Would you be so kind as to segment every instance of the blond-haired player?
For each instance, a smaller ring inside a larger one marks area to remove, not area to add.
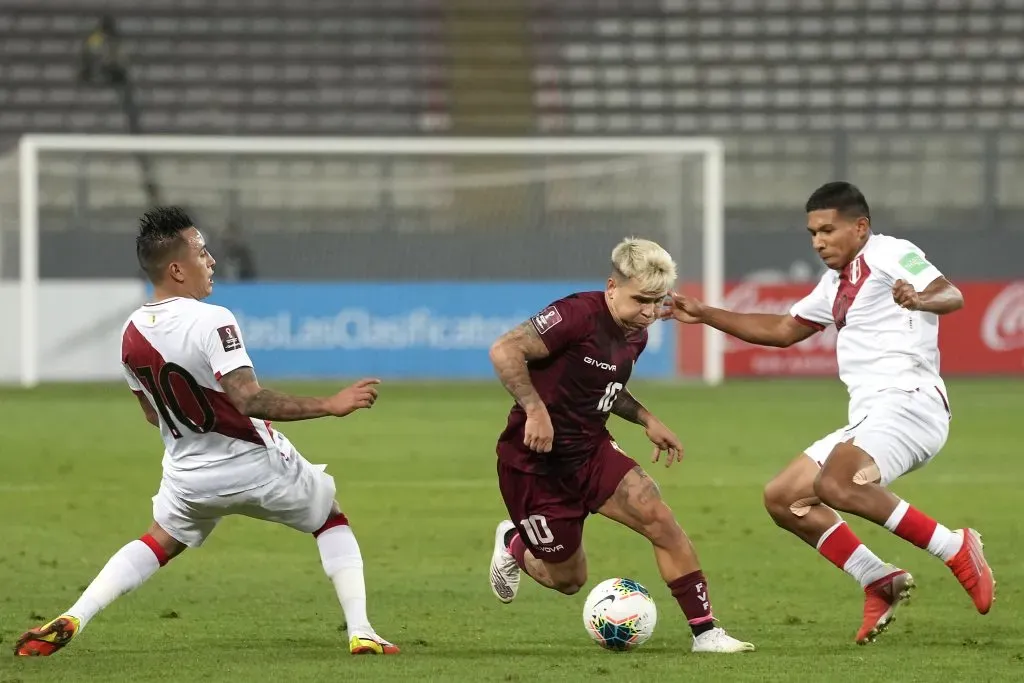
[[[619,448],[605,426],[610,413],[642,426],[654,446],[652,462],[657,462],[664,451],[666,466],[681,458],[682,447],[677,437],[625,389],[634,364],[647,344],[647,329],[656,319],[660,305],[676,278],[676,267],[670,255],[654,242],[630,237],[612,251],[612,272],[603,291],[576,293],[556,301],[496,341],[489,352],[497,374],[515,401],[497,445],[499,488],[511,518],[497,525],[489,577],[493,593],[505,604],[515,599],[522,570],[543,586],[574,595],[587,581],[587,564],[582,542],[583,521],[596,512],[645,536],[652,544],[659,571],[692,627],[694,652],[741,652],[755,649],[715,626],[706,581],[694,549],[649,475]]]
[[[262,387],[257,380],[235,317],[225,308],[201,302],[212,293],[214,260],[190,217],[179,208],[157,208],[143,215],[136,246],[139,262],[154,285],[153,301],[135,311],[123,328],[121,355],[126,381],[138,399],[147,420],[160,430],[165,449],[162,481],[153,502],[153,522],[146,533],[115,553],[73,606],[53,620],[22,635],[15,645],[15,655],[48,656],[72,641],[93,617],[117,598],[141,585],[184,549],[200,546],[224,516],[236,514],[274,522],[314,535],[324,570],[334,585],[347,622],[350,652],[357,654],[394,654],[399,649],[376,634],[367,617],[363,563],[358,543],[335,499],[335,481],[321,466],[311,465],[270,421],[290,421],[332,416],[342,417],[373,405],[377,397],[374,379],[364,379],[327,398],[293,396]]]

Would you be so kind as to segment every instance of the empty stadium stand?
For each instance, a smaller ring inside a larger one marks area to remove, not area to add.
[[[23,132],[123,132],[128,124],[116,89],[78,82],[81,42],[104,12],[116,17],[123,54],[138,91],[141,129],[156,133],[267,135],[715,135],[727,145],[727,224],[730,235],[791,231],[800,222],[800,202],[820,182],[841,176],[859,183],[872,201],[878,221],[897,230],[934,229],[956,234],[1022,233],[1024,201],[1024,0],[391,0],[0,0],[0,150],[7,150]],[[301,214],[289,202],[288,191],[258,185],[262,171],[230,164],[165,158],[157,166],[158,176],[193,179],[193,203],[221,213],[226,202],[241,203],[248,230],[269,235],[282,231],[409,234],[446,231],[432,211],[451,197],[422,192],[385,200],[377,193],[330,191],[305,195]],[[84,172],[93,186],[44,191],[46,230],[120,224],[145,203],[141,191],[130,182],[103,183],[103,179],[135,178],[133,159],[65,160],[69,176]],[[450,172],[451,165],[343,163],[327,168],[306,161],[264,161],[265,177],[413,177]],[[600,208],[600,187],[561,199],[576,220]],[[5,182],[0,204],[10,203],[13,186]],[[646,180],[637,175],[638,198]]]

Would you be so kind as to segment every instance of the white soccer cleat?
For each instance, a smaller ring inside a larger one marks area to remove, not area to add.
[[[516,596],[520,581],[520,570],[513,556],[505,545],[504,538],[506,533],[516,527],[510,520],[504,520],[496,527],[494,548],[490,565],[490,583],[493,592],[502,603],[510,603]]]
[[[716,627],[693,638],[692,653],[736,653],[754,651],[756,647],[750,643],[741,641],[732,637],[722,628]]]

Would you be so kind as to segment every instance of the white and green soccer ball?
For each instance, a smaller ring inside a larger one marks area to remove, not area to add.
[[[612,578],[601,582],[593,588],[586,599],[583,611],[583,621],[587,632],[597,644],[606,649],[621,651],[634,649],[645,643],[652,635],[657,622],[657,609],[647,589],[637,581],[626,578]]]

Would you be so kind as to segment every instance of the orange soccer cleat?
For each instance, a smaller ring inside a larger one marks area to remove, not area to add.
[[[975,529],[961,529],[964,538],[964,542],[957,554],[946,563],[970,597],[979,613],[987,614],[991,607],[994,598],[995,582],[992,571],[983,554],[981,536]]]
[[[895,569],[895,571],[865,587],[864,619],[855,639],[858,644],[866,644],[874,641],[894,621],[896,608],[901,603],[909,600],[912,591],[916,587],[912,576],[904,570]]]
[[[14,652],[16,656],[50,656],[68,644],[80,629],[80,623],[78,619],[69,615],[61,615],[48,623],[28,631],[21,636],[16,642]]]

